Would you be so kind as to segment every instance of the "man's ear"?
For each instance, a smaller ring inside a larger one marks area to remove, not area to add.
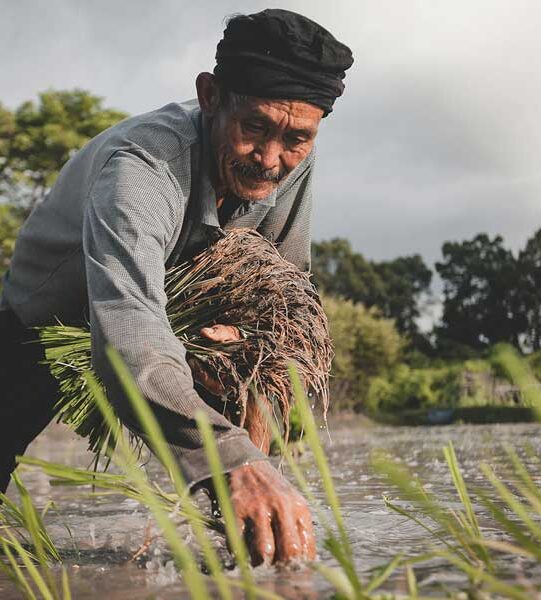
[[[210,117],[214,116],[219,106],[220,100],[220,90],[214,75],[208,72],[203,72],[198,75],[196,79],[196,84],[197,94],[200,106],[204,114]]]

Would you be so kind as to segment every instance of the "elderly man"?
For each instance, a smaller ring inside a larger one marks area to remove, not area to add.
[[[6,488],[15,458],[51,419],[57,385],[38,363],[42,353],[38,344],[23,344],[36,336],[29,327],[55,322],[72,323],[91,321],[93,365],[105,383],[119,415],[130,428],[137,428],[103,352],[107,343],[118,349],[160,420],[168,441],[189,484],[205,482],[210,474],[193,414],[199,409],[206,411],[214,429],[239,522],[248,526],[253,564],[314,557],[315,547],[310,513],[302,496],[280,476],[246,434],[211,408],[196,392],[184,348],[172,332],[165,313],[164,269],[197,253],[223,232],[236,227],[251,227],[275,241],[282,255],[305,271],[310,265],[311,182],[314,159],[313,147],[320,120],[331,112],[334,101],[342,93],[345,70],[353,64],[350,50],[319,25],[298,14],[283,10],[266,10],[260,13],[231,18],[217,48],[215,73],[201,73],[196,80],[198,101],[168,105],[155,111],[126,120],[97,136],[67,163],[46,200],[34,210],[21,231],[4,288],[0,314],[0,339],[3,347],[0,416],[0,486]],[[229,340],[237,334],[232,328],[218,326],[205,332],[210,339]]]

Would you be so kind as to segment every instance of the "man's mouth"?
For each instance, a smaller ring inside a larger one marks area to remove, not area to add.
[[[277,184],[288,174],[282,171],[277,172],[272,169],[263,169],[257,165],[242,162],[236,159],[233,159],[230,164],[232,170],[236,175],[245,180],[255,183],[272,183]]]

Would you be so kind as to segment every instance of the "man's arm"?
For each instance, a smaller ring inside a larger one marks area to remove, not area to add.
[[[185,358],[185,348],[173,334],[165,312],[166,298],[164,287],[166,246],[183,216],[182,197],[167,169],[140,150],[130,152],[118,151],[106,164],[92,188],[84,223],[83,238],[89,301],[93,364],[104,383],[119,415],[130,428],[139,431],[127,402],[108,363],[104,350],[107,342],[116,348],[129,368],[139,388],[156,412],[165,434],[189,484],[204,480],[209,474],[201,439],[193,417],[197,409],[206,411],[214,430],[225,470],[229,471],[247,462],[266,458],[250,441],[245,431],[232,425],[227,419],[208,406],[194,390],[192,376]]]
[[[205,410],[214,429],[223,465],[228,472],[233,503],[240,527],[246,536],[253,564],[315,557],[315,545],[310,512],[302,496],[265,460],[265,456],[250,442],[245,431],[236,427],[207,405],[194,391],[192,376],[185,359],[185,349],[171,331],[165,311],[166,297],[164,291],[164,254],[167,241],[173,233],[174,223],[183,218],[181,199],[173,181],[145,154],[118,152],[107,164],[93,188],[84,225],[84,247],[87,271],[94,366],[105,384],[117,411],[125,423],[138,433],[138,429],[104,354],[104,346],[108,342],[118,349],[158,417],[166,436],[189,484],[209,478],[209,472],[200,437],[193,417],[197,409]]]

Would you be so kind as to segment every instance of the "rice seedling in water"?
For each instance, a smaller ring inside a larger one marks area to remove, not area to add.
[[[296,408],[300,414],[307,444],[312,452],[335,521],[331,525],[317,505],[306,481],[269,415],[268,419],[282,452],[300,487],[311,501],[326,532],[325,545],[340,565],[338,569],[316,564],[312,565],[334,586],[340,597],[355,599],[361,598],[394,597],[378,591],[397,570],[405,569],[409,598],[420,598],[413,566],[438,558],[442,559],[469,578],[472,587],[466,591],[474,597],[483,597],[484,591],[494,593],[501,597],[523,600],[541,597],[541,581],[511,582],[498,572],[500,559],[519,556],[530,558],[532,566],[541,567],[541,488],[513,449],[506,447],[511,476],[515,479],[512,489],[499,478],[488,464],[481,464],[480,469],[494,490],[490,493],[482,489],[475,489],[475,496],[488,510],[494,518],[493,529],[498,530],[498,537],[505,535],[509,541],[494,540],[484,536],[472,500],[472,492],[467,488],[452,443],[444,448],[443,452],[455,488],[462,506],[462,510],[449,509],[441,498],[429,492],[418,478],[398,462],[387,457],[375,456],[373,462],[375,469],[386,476],[399,491],[402,500],[407,500],[415,506],[415,510],[408,510],[386,498],[385,502],[388,507],[418,524],[427,532],[429,538],[439,543],[440,548],[416,557],[396,556],[364,581],[355,570],[351,548],[341,514],[340,508],[312,412],[293,367],[291,372]],[[444,597],[454,597],[458,590],[444,592]]]
[[[177,567],[181,572],[193,598],[207,598],[209,593],[207,584],[191,551],[177,533],[176,528],[153,491],[151,485],[146,476],[140,469],[133,450],[122,435],[119,435],[117,447],[118,451],[115,455],[115,461],[125,472],[131,484],[135,486],[140,493],[145,505],[150,509],[167,542],[172,553]],[[165,460],[164,466],[168,469],[171,478],[183,507],[188,509],[186,515],[192,515],[196,510],[191,503],[177,467],[172,458],[165,453],[161,455],[162,445],[167,448],[164,438],[160,439],[153,430],[155,423],[152,417],[142,421],[138,412],[141,423],[154,451],[158,457]],[[89,374],[87,380],[94,395],[96,403],[106,422],[110,426],[114,424],[116,417],[103,392],[96,380]],[[135,411],[140,411],[143,401],[133,382],[128,380],[124,371],[115,364],[117,357],[111,353],[112,361],[118,375],[121,379],[126,393]],[[214,560],[209,559],[209,569],[215,565]],[[194,518],[193,522],[197,530],[198,519]]]
[[[484,462],[479,467],[492,487],[490,494],[484,489],[475,489],[475,497],[493,516],[492,534],[498,530],[498,537],[505,536],[505,540],[488,538],[483,534],[471,499],[472,495],[465,485],[451,442],[443,451],[463,510],[449,509],[443,500],[427,490],[419,479],[405,467],[386,457],[376,457],[373,463],[376,470],[387,477],[400,493],[400,498],[413,504],[415,508],[410,510],[386,498],[386,505],[395,512],[412,520],[429,533],[431,537],[439,543],[439,547],[415,561],[421,562],[427,559],[440,558],[466,575],[472,587],[469,591],[482,590],[497,594],[502,597],[523,600],[530,599],[541,593],[541,581],[510,581],[509,573],[502,574],[502,559],[517,556],[524,556],[531,560],[531,567],[541,567],[541,489],[534,481],[531,475],[514,450],[507,448],[512,473],[517,480],[513,485],[516,492],[496,476],[492,468]]]
[[[207,568],[220,596],[226,599],[232,598],[232,587],[238,587],[239,582],[225,576],[219,559],[205,529],[205,520],[197,508],[193,503],[177,463],[171,452],[154,414],[138,390],[128,370],[116,352],[109,347],[108,355],[130,401],[147,439],[147,443],[168,472],[179,502],[180,507],[191,526],[202,551]],[[161,505],[145,474],[139,469],[133,450],[121,435],[118,446],[119,457],[114,460],[122,467],[130,481],[141,494],[144,504],[149,507],[162,531],[191,595],[195,598],[208,596],[207,584],[189,548],[180,538],[167,513]],[[236,558],[244,578],[240,585],[253,597],[277,598],[273,594],[256,588],[250,575],[247,550],[241,537],[237,540],[230,536],[230,541],[236,549]],[[92,376],[88,375],[88,382],[94,394],[98,406],[108,424],[114,421],[114,414],[97,382]],[[223,478],[222,467],[212,456],[212,451],[208,446],[208,435],[203,431],[209,463],[215,483]],[[225,527],[227,531],[234,531],[235,522],[228,513],[224,513]]]
[[[372,577],[363,582],[360,575],[355,569],[353,553],[343,518],[341,507],[323,447],[320,440],[317,426],[298,374],[294,365],[290,365],[290,374],[295,401],[295,407],[300,419],[308,447],[312,453],[333,518],[331,523],[313,494],[308,483],[275,422],[264,403],[261,403],[260,408],[265,415],[284,459],[287,463],[299,487],[309,501],[325,531],[324,546],[338,562],[339,567],[332,567],[315,561],[309,565],[324,577],[336,590],[336,599],[363,600],[374,598],[392,597],[386,594],[376,593],[403,562],[403,556],[397,556],[375,572]]]
[[[21,462],[42,468],[58,479],[67,479],[68,483],[76,485],[101,483],[105,489],[136,499],[149,508],[165,539],[178,569],[192,598],[206,599],[212,596],[232,600],[234,588],[240,587],[247,590],[251,597],[277,598],[277,596],[264,590],[256,590],[250,576],[247,562],[241,570],[248,575],[240,582],[225,576],[219,558],[204,527],[208,522],[193,503],[178,466],[170,451],[152,411],[138,391],[129,373],[116,353],[110,349],[109,356],[144,431],[151,449],[161,461],[170,476],[175,493],[166,493],[151,484],[138,462],[137,454],[122,432],[118,435],[116,450],[113,460],[124,471],[122,477],[108,473],[85,472],[80,469],[70,469],[29,458],[22,458]],[[55,594],[54,581],[47,569],[43,578],[35,567],[32,554],[24,549],[11,533],[0,539],[11,566],[7,574],[18,583],[27,598],[33,598],[31,581],[38,585],[43,597],[52,600],[60,600],[61,596]],[[189,522],[201,549],[210,577],[204,575],[192,551],[178,533],[172,514],[181,516]],[[116,417],[105,396],[102,388],[91,374],[86,374],[87,384],[96,404],[108,426],[115,423]],[[40,567],[45,560],[41,539],[44,529],[42,522],[39,527],[34,527],[34,520],[23,520],[23,525],[31,534],[30,540]],[[19,559],[28,570],[25,574],[10,547],[16,547]],[[237,554],[239,562],[247,552]],[[13,503],[9,505],[11,512],[15,511]],[[241,539],[236,545],[243,544]]]
[[[61,561],[60,555],[45,527],[43,517],[48,507],[40,514],[35,507],[27,490],[18,475],[14,474],[12,478],[17,488],[21,503],[19,507],[4,494],[0,494],[0,529],[0,547],[5,557],[5,563],[0,559],[0,569],[17,587],[28,600],[36,600],[39,594],[45,600],[71,600],[71,593],[66,570],[62,567],[60,583],[50,564]]]
[[[276,421],[267,415],[289,466],[301,489],[309,499],[325,531],[325,546],[338,563],[337,568],[316,562],[309,565],[324,576],[336,591],[336,598],[365,599],[396,597],[384,591],[391,577],[402,571],[407,588],[406,598],[422,598],[415,574],[418,565],[436,558],[469,577],[471,587],[466,591],[476,598],[487,592],[503,597],[523,600],[534,598],[541,588],[537,582],[512,582],[499,573],[500,558],[512,556],[524,556],[534,565],[541,565],[541,490],[532,475],[513,450],[507,449],[510,465],[516,480],[511,487],[500,480],[488,465],[480,466],[493,490],[468,490],[464,480],[452,445],[443,451],[462,507],[450,510],[444,501],[426,489],[420,480],[398,462],[380,456],[374,459],[374,465],[399,490],[401,499],[410,502],[416,508],[408,509],[387,498],[386,503],[393,510],[419,524],[437,544],[433,550],[417,557],[398,556],[376,570],[362,576],[356,569],[351,545],[317,427],[298,375],[292,368],[291,379],[307,445],[311,449],[332,516],[332,520],[315,499],[306,480],[282,438]],[[67,480],[73,484],[92,483],[93,479],[103,482],[103,488],[137,499],[151,510],[163,534],[185,583],[194,598],[220,597],[230,599],[238,587],[252,597],[279,598],[255,584],[243,538],[235,531],[236,523],[228,502],[228,492],[211,433],[202,416],[198,417],[215,485],[220,497],[225,524],[241,575],[241,580],[226,576],[206,531],[206,522],[192,502],[187,488],[150,408],[135,387],[129,373],[113,350],[109,356],[125,388],[151,447],[169,473],[174,492],[164,492],[149,482],[127,440],[121,435],[114,460],[123,470],[123,476],[73,470]],[[186,518],[194,530],[210,576],[203,575],[192,551],[179,536],[174,522],[170,518],[173,502],[177,505],[176,514]],[[484,536],[472,498],[487,508],[494,521],[492,528],[507,536],[504,541]],[[88,385],[107,424],[114,422],[115,417],[100,387],[92,376],[87,376]],[[32,578],[35,571],[21,569],[20,563],[26,565],[25,556],[18,555],[8,546],[14,560],[7,565],[16,579]],[[42,467],[54,477],[61,479],[67,475],[63,468],[31,459],[22,459],[27,463]],[[29,599],[33,584],[20,581],[19,585]],[[41,586],[51,585],[48,575],[43,576],[38,568]],[[442,597],[451,597],[459,591],[442,592]]]
[[[214,439],[203,414],[196,415],[202,435],[215,488],[218,494],[228,538],[241,573],[241,581],[224,575],[219,559],[205,530],[205,520],[192,502],[182,476],[151,410],[136,388],[127,369],[115,351],[108,349],[109,356],[138,418],[151,448],[169,473],[175,494],[166,493],[150,483],[138,464],[136,455],[121,431],[113,461],[123,470],[124,476],[71,469],[30,458],[22,458],[21,463],[42,468],[52,476],[71,485],[96,484],[112,492],[120,493],[139,501],[150,509],[165,539],[192,597],[197,598],[209,598],[208,582],[212,582],[219,596],[228,599],[233,598],[233,589],[241,587],[251,599],[258,597],[278,599],[277,595],[260,588],[255,584],[249,562],[249,555],[242,537],[237,530],[228,490]],[[338,536],[334,533],[333,526],[323,516],[328,534],[327,545],[342,566],[342,571],[313,563],[315,567],[347,598],[369,598],[369,592],[364,593],[360,581],[353,566],[351,550],[327,463],[319,440],[316,426],[296,372],[292,371],[293,384],[306,434],[323,476],[324,485],[338,530]],[[191,525],[202,550],[210,578],[203,576],[191,550],[178,535],[174,522],[169,518],[174,499],[182,515]],[[86,375],[87,383],[97,406],[102,413],[106,424],[113,424],[115,416],[101,388],[92,375]],[[300,486],[311,495],[305,480],[297,469]],[[387,569],[374,583],[383,583],[393,569]],[[279,429],[275,421],[271,420],[277,434]],[[288,453],[291,466],[295,469],[295,463]],[[280,435],[280,442],[286,447]]]
[[[21,501],[21,506],[19,506],[4,494],[0,492],[0,531],[11,531],[17,535],[23,545],[32,546],[32,540],[27,536],[30,534],[29,523],[33,523],[35,526],[33,530],[39,534],[40,546],[47,557],[52,560],[59,561],[60,556],[54,544],[43,523],[43,518],[50,507],[48,503],[43,510],[39,513],[33,504],[29,492],[16,472],[12,477]]]

